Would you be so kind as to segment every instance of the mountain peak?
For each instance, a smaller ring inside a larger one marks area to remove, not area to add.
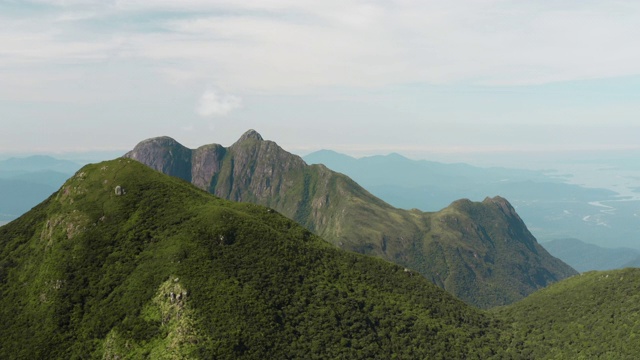
[[[178,145],[182,146],[179,142],[172,138],[168,136],[161,136],[157,137],[151,138],[141,141],[136,147],[142,147],[151,145],[168,146],[174,146]]]
[[[254,129],[250,129],[243,134],[237,142],[241,142],[246,140],[250,140],[264,141],[264,140],[260,134],[256,131]]]
[[[498,206],[506,216],[513,217],[520,219],[512,205],[510,204],[508,200],[500,196],[496,196],[492,198],[488,197],[484,199],[483,203],[488,204],[494,204]]]

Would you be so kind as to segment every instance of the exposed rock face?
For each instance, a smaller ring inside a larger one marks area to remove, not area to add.
[[[539,245],[508,201],[500,197],[488,198],[480,204],[461,199],[436,214],[396,209],[372,195],[349,178],[319,165],[308,166],[300,157],[287,152],[271,141],[265,141],[255,130],[248,130],[238,141],[228,148],[215,144],[191,150],[166,137],[144,140],[125,156],[139,161],[161,172],[181,178],[220,197],[236,201],[250,202],[268,206],[295,220],[329,241],[345,249],[388,259],[420,273],[467,302],[484,308],[511,303],[548,284],[577,273],[567,265],[550,255]]]
[[[170,137],[159,137],[146,140],[140,143],[130,152],[125,156],[142,162],[154,169],[169,175],[181,178],[187,181],[191,182],[191,164],[192,150],[185,147]]]
[[[248,130],[238,141],[228,148],[216,144],[206,145],[194,150],[188,149],[173,139],[166,137],[154,138],[143,141],[124,156],[139,161],[156,170],[172,176],[178,177],[218,196],[236,201],[253,202],[279,209],[280,201],[274,198],[285,194],[292,186],[297,185],[297,179],[307,166],[300,157],[287,153],[274,142],[266,141],[254,130]]]

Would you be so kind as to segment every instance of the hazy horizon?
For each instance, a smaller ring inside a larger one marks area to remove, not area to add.
[[[635,160],[640,155],[640,151],[602,150],[598,151],[592,150],[552,152],[544,151],[494,152],[414,152],[401,149],[368,149],[364,151],[346,151],[327,147],[310,150],[290,149],[283,145],[276,139],[264,138],[277,143],[287,151],[302,157],[320,150],[331,150],[357,159],[372,156],[384,156],[395,153],[412,160],[423,160],[450,164],[461,163],[483,168],[500,167],[543,171],[550,176],[554,176],[568,183],[595,188],[603,188],[618,192],[623,197],[640,199],[640,169]],[[104,151],[49,152],[0,153],[0,161],[12,158],[18,158],[36,155],[45,155],[60,159],[74,161],[81,164],[109,160],[123,155],[134,148]],[[188,145],[175,138],[179,142],[190,148],[196,148],[203,145],[217,143],[229,147],[235,140],[228,143],[223,143],[212,140],[207,143]]]
[[[416,3],[401,1],[359,2],[270,0],[257,2],[192,0],[177,2],[152,0],[120,1],[78,1],[36,0],[0,3],[0,72],[0,107],[3,112],[0,152],[60,152],[129,149],[142,139],[168,134],[190,147],[213,142],[230,145],[246,129],[253,128],[292,152],[301,153],[327,148],[351,154],[375,151],[432,154],[511,152],[539,152],[639,150],[640,125],[635,117],[640,111],[640,50],[634,45],[639,35],[640,5],[633,1],[551,3],[544,1],[520,2],[497,0],[479,2],[457,1]]]

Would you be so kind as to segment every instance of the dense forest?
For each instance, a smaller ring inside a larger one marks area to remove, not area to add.
[[[133,160],[120,159],[84,167],[55,194],[23,216],[0,229],[0,359],[109,359],[264,358],[301,359],[347,358],[351,359],[632,358],[637,352],[633,340],[638,328],[636,293],[640,272],[635,270],[585,274],[557,283],[511,306],[484,311],[465,304],[415,272],[380,259],[344,251],[269,208],[220,199],[181,180],[158,173]]]

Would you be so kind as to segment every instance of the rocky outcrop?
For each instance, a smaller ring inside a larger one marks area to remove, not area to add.
[[[137,145],[134,149],[125,156],[142,162],[156,170],[172,176],[178,177],[190,182],[191,180],[191,159],[192,151],[179,143],[170,137],[160,137],[146,140]]]

